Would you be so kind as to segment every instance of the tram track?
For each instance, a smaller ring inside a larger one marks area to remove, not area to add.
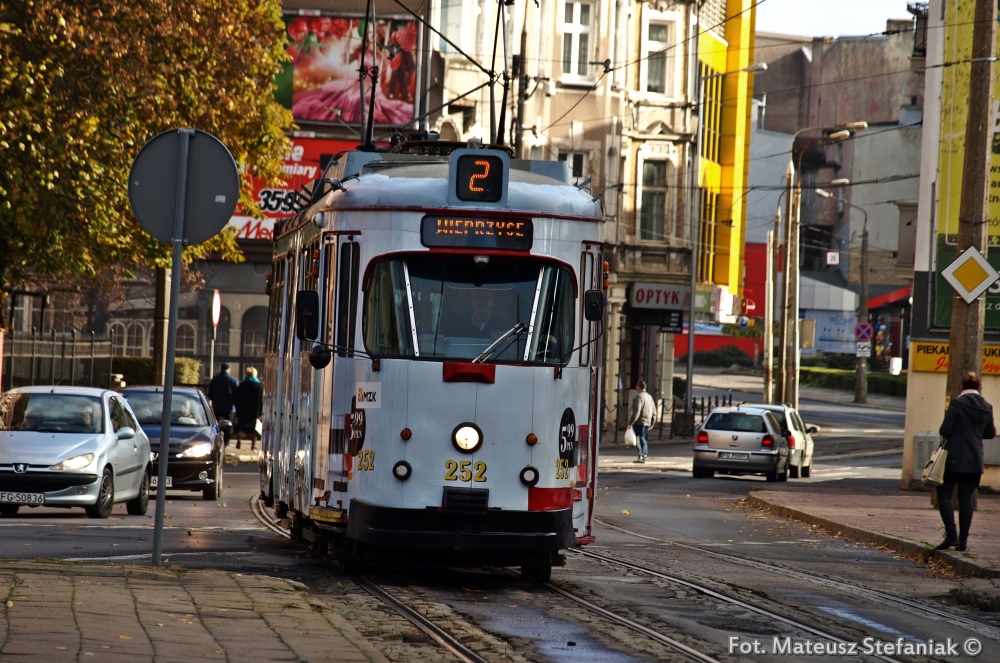
[[[912,614],[942,621],[955,626],[969,630],[989,638],[1000,641],[1000,629],[966,617],[941,609],[842,579],[761,560],[751,557],[722,553],[702,547],[657,538],[641,534],[595,519],[598,524],[634,537],[648,540],[678,548],[697,552],[700,556],[709,557],[737,565],[765,571],[784,577],[791,577],[868,600],[875,603],[892,605],[897,608],[903,608]]]
[[[591,551],[574,549],[567,552],[586,558],[601,561],[667,581],[688,588],[715,599],[761,615],[821,638],[834,642],[847,644],[849,641],[836,635],[792,619],[781,614],[694,582],[623,559],[602,553],[596,553]],[[903,663],[897,659],[883,655],[872,655],[871,658],[891,663]]]

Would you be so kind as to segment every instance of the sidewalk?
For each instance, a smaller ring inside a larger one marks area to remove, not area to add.
[[[930,491],[902,491],[897,479],[844,479],[838,481],[809,484],[773,484],[765,488],[751,490],[747,499],[749,504],[813,525],[818,525],[850,539],[876,544],[904,554],[916,556],[921,560],[937,559],[953,568],[956,573],[1000,580],[1000,495],[980,493],[970,535],[968,553],[931,550],[945,538],[939,514],[930,504]]]
[[[6,561],[0,569],[0,619],[0,650],[4,661],[36,660],[56,663],[88,660],[117,663],[155,660],[159,663],[300,661],[388,663],[351,625],[321,602],[311,598],[303,586],[278,578],[221,572],[103,565]]]
[[[695,386],[721,390],[752,393],[763,395],[763,377],[739,373],[729,374],[727,369],[703,367],[698,367],[692,381]],[[839,404],[848,404],[863,407],[905,412],[905,397],[868,394],[868,403],[864,405],[853,404],[854,395],[853,391],[804,386],[800,386],[800,399]],[[685,374],[675,372],[675,377],[685,377]]]

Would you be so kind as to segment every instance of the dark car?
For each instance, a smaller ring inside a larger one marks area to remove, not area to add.
[[[205,395],[195,388],[174,387],[172,398],[167,488],[174,490],[202,491],[204,500],[216,500],[221,496],[225,454],[224,433],[232,429],[229,420],[217,421]],[[163,387],[137,387],[121,390],[149,439],[153,462],[151,488],[157,487],[163,396]]]

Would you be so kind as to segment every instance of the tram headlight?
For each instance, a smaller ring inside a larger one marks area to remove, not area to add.
[[[538,483],[540,476],[539,471],[534,467],[529,465],[523,468],[519,477],[522,484],[530,487],[535,485]]]
[[[470,454],[476,451],[482,446],[483,440],[483,435],[481,430],[475,423],[467,422],[459,425],[454,429],[452,437],[453,444],[457,450],[463,453]]]
[[[410,477],[412,472],[412,467],[407,461],[398,461],[393,467],[392,473],[398,480],[405,481]]]

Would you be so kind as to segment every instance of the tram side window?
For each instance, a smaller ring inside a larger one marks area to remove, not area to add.
[[[377,263],[372,269],[365,290],[365,313],[363,321],[363,331],[365,344],[369,352],[385,356],[413,356],[412,339],[405,281],[402,262],[394,260]]]
[[[285,275],[285,260],[279,260],[272,265],[272,283],[269,304],[268,328],[266,346],[266,352],[273,353],[277,352],[280,335],[280,327],[283,314],[282,304],[283,300]]]
[[[342,348],[337,352],[341,356],[353,356],[349,351],[354,348],[355,341],[360,253],[360,247],[358,242],[346,242],[341,246],[340,257],[337,326],[337,338],[336,345]]]
[[[573,348],[574,332],[574,305],[575,301],[573,279],[569,272],[563,269],[551,266],[544,266],[535,323],[529,360],[544,363],[565,364]]]

